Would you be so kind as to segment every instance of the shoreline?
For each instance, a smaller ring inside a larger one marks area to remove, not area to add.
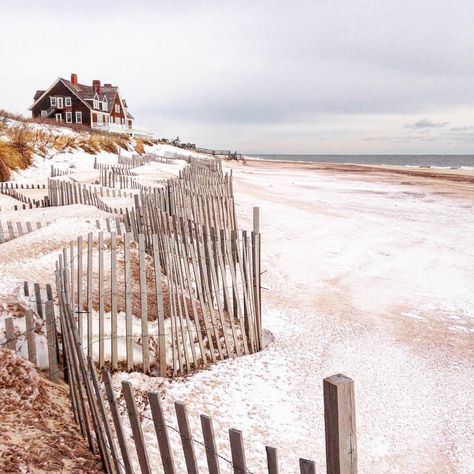
[[[266,167],[284,169],[295,169],[321,171],[333,171],[351,173],[382,173],[437,179],[467,183],[474,183],[474,170],[462,169],[429,168],[409,167],[404,166],[382,165],[346,164],[323,162],[313,162],[274,160],[252,159],[247,159],[246,164],[241,164],[244,166],[258,168]]]

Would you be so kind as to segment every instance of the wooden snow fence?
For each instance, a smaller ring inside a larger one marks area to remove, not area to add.
[[[106,197],[133,198],[134,192],[127,192],[120,189],[112,189],[99,186],[81,183],[69,180],[62,180],[57,178],[51,179],[48,180],[48,198],[52,206],[62,206],[76,204],[92,205],[107,212],[116,213],[123,213],[119,209],[113,208],[104,203],[102,198]]]
[[[100,367],[109,366],[113,369],[152,371],[162,376],[184,375],[217,361],[252,353],[262,349],[262,335],[260,299],[259,251],[254,233],[240,232],[215,232],[204,227],[181,223],[167,216],[166,232],[150,235],[148,244],[144,234],[122,233],[122,226],[118,225],[120,232],[89,234],[86,240],[81,237],[64,250],[58,261],[58,280],[61,287],[67,288],[67,301],[74,313],[82,346],[89,356],[94,356]]]
[[[50,222],[43,223],[41,222],[14,222],[8,221],[4,222],[0,221],[0,244],[9,241],[27,234],[43,227],[50,225]]]
[[[175,402],[176,421],[169,416],[165,416],[159,393],[154,392],[142,393],[137,397],[131,384],[125,380],[121,384],[121,394],[114,393],[108,368],[102,368],[99,379],[97,365],[92,357],[87,357],[81,346],[79,331],[73,309],[67,301],[69,288],[59,281],[59,301],[66,363],[69,375],[70,397],[75,419],[92,452],[100,454],[104,471],[108,473],[143,473],[162,472],[166,474],[175,474],[185,472],[189,474],[201,473],[218,474],[222,472],[245,473],[255,472],[247,460],[242,432],[232,428],[227,433],[215,432],[211,417],[200,415],[201,433],[193,432],[185,405]],[[326,458],[326,472],[330,474],[357,474],[357,450],[355,416],[354,384],[352,380],[344,375],[338,374],[323,380]],[[280,472],[278,449],[266,445],[261,461],[267,465],[265,472],[276,474]],[[316,474],[315,461],[300,458],[294,467],[282,466],[284,470],[302,474]],[[228,439],[229,453],[224,455],[217,448],[226,437]],[[58,269],[64,276],[63,282],[67,280],[68,268]],[[150,427],[154,428],[156,439],[150,437]]]
[[[131,157],[127,157],[119,155],[118,158],[118,164],[129,167],[129,169],[135,168],[149,162],[159,162],[167,164],[170,164],[174,162],[174,159],[152,153],[148,153],[143,156],[138,155],[134,155]]]
[[[49,201],[48,196],[45,195],[42,199],[37,199],[25,196],[22,192],[22,190],[29,190],[44,189],[46,193],[46,184],[28,184],[16,182],[2,182],[0,185],[0,193],[11,197],[17,200],[30,206],[30,208],[35,207],[49,207]]]
[[[24,282],[24,296],[28,303],[23,318],[11,317],[4,318],[4,328],[5,340],[1,345],[21,355],[27,359],[34,365],[38,367],[47,365],[50,381],[57,383],[59,379],[59,373],[63,372],[64,368],[61,363],[60,348],[58,341],[58,332],[56,326],[56,314],[51,285],[47,284],[44,287],[37,283]],[[36,335],[45,336],[46,354],[47,360],[40,361],[41,339],[39,341]],[[15,329],[15,322],[18,328]]]

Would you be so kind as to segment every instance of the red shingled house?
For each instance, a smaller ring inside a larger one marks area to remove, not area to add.
[[[93,80],[91,85],[78,84],[77,74],[71,74],[70,80],[59,78],[46,90],[40,90],[36,91],[33,104],[30,108],[33,117],[39,117],[52,119],[62,123],[70,124],[74,123],[105,131],[127,133],[132,131],[134,117],[128,112],[126,101],[121,97],[118,87],[107,84],[101,85],[100,80]]]

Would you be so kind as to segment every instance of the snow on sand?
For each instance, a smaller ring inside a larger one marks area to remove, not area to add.
[[[296,473],[298,456],[316,460],[318,473],[325,469],[322,378],[341,371],[355,380],[359,463],[361,473],[469,473],[474,471],[472,448],[474,444],[474,371],[473,367],[474,305],[471,286],[474,281],[474,230],[472,186],[462,196],[450,185],[424,185],[416,178],[278,169],[278,165],[233,166],[239,225],[249,227],[251,206],[260,205],[263,253],[264,317],[264,326],[274,333],[275,340],[264,352],[219,364],[184,381],[166,382],[134,374],[132,382],[143,390],[160,386],[166,390],[165,409],[172,415],[172,401],[185,401],[196,436],[199,432],[199,413],[212,416],[222,455],[229,456],[226,430],[231,427],[242,429],[247,449],[248,464],[252,472],[265,472],[265,444],[280,448],[281,472]]]

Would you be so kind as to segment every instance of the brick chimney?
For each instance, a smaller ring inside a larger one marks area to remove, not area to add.
[[[101,84],[100,80],[94,80],[92,81],[92,85],[94,92],[95,92],[99,94],[101,93]]]
[[[77,74],[73,73],[71,73],[71,77],[70,82],[73,84],[71,85],[77,86],[78,83]]]

